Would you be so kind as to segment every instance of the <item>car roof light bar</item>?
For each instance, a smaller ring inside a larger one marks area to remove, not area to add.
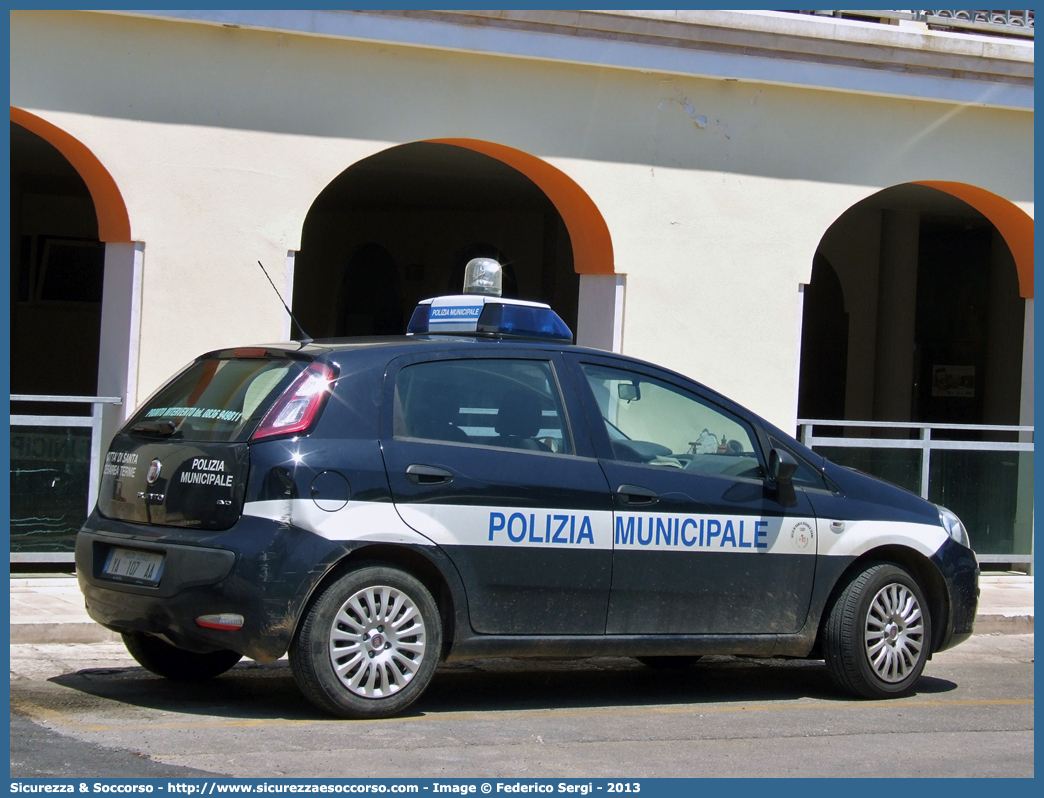
[[[572,343],[572,333],[562,320],[547,304],[522,300],[502,298],[503,268],[495,259],[480,257],[471,259],[466,265],[463,294],[422,300],[415,310],[407,327],[407,335],[470,334],[488,337],[543,340]]]
[[[407,335],[472,335],[511,339],[539,340],[572,343],[573,334],[563,320],[547,304],[535,302],[472,294],[423,299],[416,308],[408,326]]]

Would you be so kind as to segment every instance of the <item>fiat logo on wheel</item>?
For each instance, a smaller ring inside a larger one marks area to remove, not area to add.
[[[160,459],[154,459],[150,464],[146,476],[147,484],[154,484],[158,479],[160,475],[162,466]]]

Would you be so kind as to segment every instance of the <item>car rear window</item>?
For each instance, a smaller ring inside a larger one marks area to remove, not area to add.
[[[220,442],[237,442],[245,440],[272,404],[307,364],[281,358],[225,358],[201,358],[178,375],[152,397],[138,412],[124,430],[131,435],[177,440]]]

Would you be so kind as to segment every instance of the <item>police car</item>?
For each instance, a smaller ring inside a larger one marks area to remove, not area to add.
[[[909,694],[931,655],[970,637],[978,598],[978,565],[962,522],[950,512],[890,484],[830,463],[753,413],[690,379],[639,360],[571,345],[571,331],[547,305],[499,298],[499,265],[480,259],[467,265],[466,294],[421,302],[405,337],[293,343],[226,349],[201,356],[146,401],[111,443],[97,507],[76,539],[77,572],[90,617],[120,634],[140,665],[171,680],[205,679],[229,670],[242,656],[268,662],[288,653],[295,682],[314,705],[345,718],[375,718],[400,712],[426,690],[439,662],[484,657],[634,656],[653,667],[689,664],[703,654],[823,658],[843,690],[874,699]]]

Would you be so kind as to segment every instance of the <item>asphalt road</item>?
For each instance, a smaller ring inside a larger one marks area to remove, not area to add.
[[[340,721],[316,712],[297,692],[285,660],[264,666],[247,661],[205,685],[173,684],[137,667],[119,644],[11,646],[11,776],[176,776],[417,777],[920,776],[1033,776],[1033,635],[985,635],[934,657],[911,698],[887,702],[853,701],[835,691],[822,663],[713,657],[686,671],[654,671],[628,658],[563,661],[480,661],[443,667],[426,695],[403,717],[378,721]]]

